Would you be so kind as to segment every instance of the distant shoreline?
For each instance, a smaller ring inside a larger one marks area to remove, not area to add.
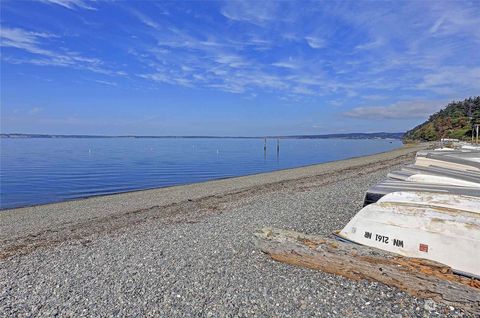
[[[0,134],[0,138],[16,138],[20,139],[25,138],[82,138],[86,139],[99,138],[123,138],[146,139],[172,139],[176,138],[191,139],[261,139],[265,138],[270,139],[274,138],[283,139],[332,139],[336,138],[353,139],[402,139],[404,133],[400,132],[396,133],[379,132],[375,133],[355,133],[333,134],[309,135],[298,135],[276,136],[159,136],[137,135],[75,135],[53,134],[34,134],[12,133],[4,133]]]

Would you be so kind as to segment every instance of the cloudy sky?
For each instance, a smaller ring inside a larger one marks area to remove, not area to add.
[[[480,1],[383,1],[271,2],[265,1],[189,2],[46,0],[36,2],[5,0],[1,4],[1,116],[2,132],[85,134],[192,135],[261,135],[316,134],[346,132],[404,131],[421,122],[430,114],[450,101],[480,94]]]

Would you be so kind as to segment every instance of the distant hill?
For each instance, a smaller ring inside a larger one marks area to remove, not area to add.
[[[314,139],[329,139],[333,138],[352,139],[400,139],[404,136],[404,132],[387,133],[389,132],[378,132],[374,133],[348,133],[336,134],[314,135],[303,135],[285,136],[289,138]]]
[[[414,128],[406,132],[403,138],[405,142],[418,141],[434,141],[446,138],[464,139],[466,140],[471,139],[472,133],[472,125],[475,123],[480,123],[480,96],[478,96],[459,101],[450,103],[444,108],[438,112],[430,116],[428,120]]]
[[[11,133],[6,133],[0,134],[0,138],[252,138],[250,139],[259,138],[286,138],[309,139],[327,139],[332,138],[355,139],[401,139],[403,135],[401,132],[397,133],[377,132],[379,133],[351,133],[335,134],[313,135],[304,135],[282,136],[268,136],[248,137],[236,136],[238,137],[218,136],[137,136],[133,135],[129,136],[113,136],[91,135],[65,135],[43,134],[33,134]]]

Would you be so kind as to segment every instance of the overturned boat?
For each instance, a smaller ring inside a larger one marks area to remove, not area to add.
[[[477,146],[470,144],[466,144],[468,145],[462,145],[461,148],[463,150],[467,150],[480,151],[480,146],[477,145]]]
[[[476,178],[480,179],[480,172],[468,171],[461,171],[444,168],[438,167],[429,167],[417,166],[413,164],[411,164],[403,167],[401,170],[421,172],[434,173],[436,174],[448,176],[456,178],[461,177],[469,177]]]
[[[478,253],[480,249],[480,198],[466,195],[419,192],[393,192],[382,197],[377,203],[366,206],[354,216],[351,220],[337,235],[342,239],[392,252],[409,257],[428,259],[448,265],[457,273],[468,276],[480,278],[480,257]]]
[[[407,181],[387,179],[369,188],[365,194],[364,203],[364,207],[370,204],[376,202],[389,193],[402,191],[403,192],[424,192],[462,195],[480,198],[480,188],[478,187],[463,186],[447,184],[440,184],[422,183],[411,181]]]
[[[467,173],[459,171],[441,168],[434,168],[417,166],[403,167],[399,170],[388,173],[387,177],[394,180],[398,180],[430,184],[439,184],[472,187],[480,187],[480,174]]]
[[[471,172],[480,172],[480,152],[475,151],[465,152],[461,152],[451,151],[445,152],[425,151],[423,152],[418,152],[416,157],[415,164],[416,166],[431,167],[435,167],[444,168],[452,170]]]

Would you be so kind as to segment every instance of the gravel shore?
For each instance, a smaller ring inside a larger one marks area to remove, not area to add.
[[[169,316],[222,317],[239,316],[292,317],[356,317],[467,316],[455,308],[412,297],[394,288],[368,281],[353,281],[337,276],[275,262],[257,250],[252,243],[252,234],[255,229],[268,226],[318,234],[328,234],[343,227],[361,207],[364,193],[368,187],[384,178],[388,172],[412,160],[420,146],[404,148],[381,154],[295,169],[169,188],[135,192],[19,209],[0,211],[0,317],[21,316]]]

